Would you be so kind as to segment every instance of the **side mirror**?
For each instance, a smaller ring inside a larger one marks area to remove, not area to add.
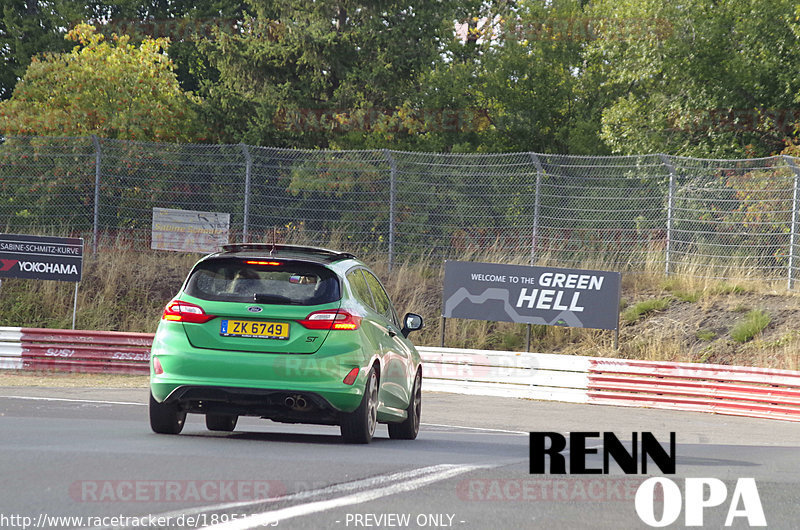
[[[422,317],[416,314],[412,313],[407,313],[404,318],[404,322],[402,332],[403,336],[408,337],[409,333],[413,331],[419,330],[423,328],[423,321]]]

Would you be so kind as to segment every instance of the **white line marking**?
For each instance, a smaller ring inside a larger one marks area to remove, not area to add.
[[[16,396],[0,395],[0,399],[11,399],[32,400],[55,401],[85,403],[108,404],[147,406],[147,403],[132,402],[93,400],[45,397],[23,396]],[[428,423],[422,422],[421,425],[426,426],[459,429],[509,434],[528,435],[528,431],[521,431],[463,426],[446,424]]]
[[[313,502],[252,515],[248,517],[205,527],[212,530],[247,530],[294,518],[355,504],[359,504],[395,494],[407,492],[418,489],[426,485],[489,466],[473,465],[450,465],[436,472],[417,478],[366,491],[355,493],[332,499]]]
[[[381,475],[333,485],[314,490],[302,491],[277,497],[227,503],[218,505],[202,506],[194,508],[177,510],[160,514],[156,517],[176,517],[182,515],[188,516],[208,512],[213,512],[270,503],[286,502],[310,499],[316,497],[365,489],[370,489],[394,482],[410,480],[420,476],[452,468],[452,465],[446,465],[442,464],[384,475]],[[492,467],[490,466],[477,466],[481,467]]]
[[[0,395],[0,399],[9,399],[32,400],[50,401],[71,402],[84,403],[101,404],[126,405],[147,406],[146,403],[133,402],[111,401],[77,399],[43,397],[23,396],[8,396]]]
[[[520,431],[499,429],[487,428],[474,427],[453,425],[444,424],[428,423],[421,423],[421,425],[439,427],[473,430],[509,434],[529,435],[529,431]]]

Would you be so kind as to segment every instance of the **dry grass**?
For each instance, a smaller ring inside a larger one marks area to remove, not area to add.
[[[662,256],[653,254],[643,272],[623,274],[623,301],[630,307],[649,300],[670,299],[669,308],[621,325],[619,350],[613,349],[613,332],[586,329],[539,326],[532,326],[531,350],[576,355],[618,356],[645,359],[741,364],[798,369],[800,338],[794,331],[792,312],[800,303],[797,295],[787,292],[785,282],[766,282],[744,269],[730,269],[731,278],[724,281],[708,278],[707,264],[691,264],[665,277]],[[78,328],[154,332],[163,305],[178,291],[189,269],[199,256],[179,253],[141,251],[122,248],[87,256],[78,299]],[[439,346],[440,342],[442,260],[431,258],[395,264],[390,273],[385,255],[363,256],[385,283],[400,315],[410,310],[423,316],[427,327],[411,336],[417,345]],[[73,284],[8,279],[2,286],[4,309],[0,317],[0,325],[60,328],[70,328]],[[482,349],[521,350],[525,348],[526,326],[512,323],[450,319],[447,324],[445,346]],[[744,344],[733,344],[726,323],[702,324],[711,316],[732,312],[737,308],[763,307],[760,298],[767,298],[783,307],[764,306],[775,318],[768,334],[763,334]],[[525,257],[473,252],[458,258],[467,261],[528,264]],[[582,263],[579,268],[599,270],[615,270],[607,263],[597,260]],[[347,249],[346,242],[334,241],[325,246]],[[698,338],[698,330],[710,330],[715,334],[701,333],[705,339]]]
[[[149,383],[149,376],[113,374],[91,374],[43,372],[5,371],[0,371],[0,387],[48,387],[71,388],[147,388]]]
[[[141,252],[123,248],[115,251],[105,251],[84,257],[83,279],[78,288],[76,328],[83,329],[154,332],[164,305],[179,289],[186,273],[199,256],[189,254]],[[67,329],[71,327],[74,290],[73,283],[13,279],[4,281],[1,294],[4,301],[4,309],[0,318],[0,325]]]

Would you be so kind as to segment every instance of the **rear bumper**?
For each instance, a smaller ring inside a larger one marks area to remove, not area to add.
[[[229,387],[199,386],[179,386],[168,395],[164,402],[177,404],[185,412],[204,414],[224,414],[240,416],[253,416],[269,418],[277,421],[293,423],[339,424],[341,412],[322,396],[311,392],[302,392],[273,389],[260,389]]]
[[[356,342],[326,342],[324,351],[313,354],[281,354],[214,350],[193,348],[179,326],[162,326],[156,334],[151,351],[151,391],[156,402],[175,401],[190,412],[208,412],[208,408],[197,410],[197,402],[213,403],[220,413],[223,406],[240,411],[236,414],[272,417],[273,404],[284,400],[287,395],[305,395],[319,413],[353,412],[361,401],[366,375],[364,368],[368,366],[371,360]],[[343,384],[344,377],[355,366],[361,369],[354,385]],[[155,374],[152,367],[153,359],[158,359],[165,373]]]

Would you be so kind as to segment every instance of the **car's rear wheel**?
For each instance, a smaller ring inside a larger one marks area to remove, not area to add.
[[[363,397],[361,402],[356,410],[351,413],[345,414],[341,422],[341,434],[345,441],[349,443],[356,443],[365,444],[370,442],[374,434],[377,423],[378,383],[377,375],[373,367],[368,374]]]
[[[161,434],[179,434],[182,430],[185,422],[186,412],[181,410],[176,403],[160,403],[155,400],[151,392],[149,403],[149,414],[151,429],[155,432]]]
[[[405,421],[398,423],[388,423],[388,430],[390,438],[397,439],[413,440],[417,437],[419,430],[422,398],[421,387],[421,372],[415,378],[407,411],[407,417]]]
[[[234,430],[239,416],[234,415],[216,414],[206,414],[205,419],[207,428],[212,431],[217,431],[230,432]]]

